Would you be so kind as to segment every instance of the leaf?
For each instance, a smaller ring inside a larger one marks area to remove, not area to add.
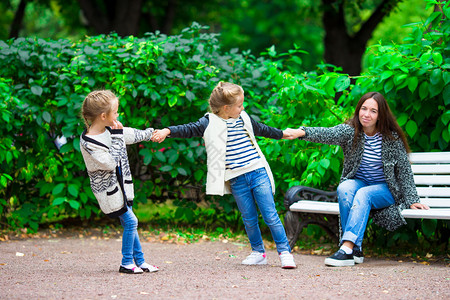
[[[414,137],[418,129],[418,127],[415,121],[411,120],[410,119],[406,125],[406,131],[410,137]]]
[[[76,198],[77,196],[78,198],[78,189],[77,185],[73,184],[69,184],[68,189],[69,194]]]
[[[36,86],[32,86],[31,89],[31,91],[34,95],[39,96],[41,96],[43,92],[43,91],[42,87],[38,86],[34,85]]]
[[[326,169],[330,166],[330,160],[325,158],[326,159],[322,159],[320,162],[320,165]]]
[[[403,127],[406,123],[407,122],[409,117],[408,118],[408,114],[404,113],[401,113],[397,119],[397,121],[399,125],[399,126]]]
[[[155,153],[155,157],[160,161],[162,162],[166,162],[166,156],[160,151],[159,151]]]
[[[427,83],[426,81],[422,83],[419,88],[419,95],[422,100],[425,99],[428,95],[428,84],[429,86],[428,81]]]
[[[52,203],[52,206],[56,206],[60,205],[66,201],[66,198],[64,197],[58,197],[60,198],[55,198]]]
[[[169,107],[172,107],[177,103],[178,99],[177,97],[173,96],[169,98],[168,103]]]
[[[178,167],[177,170],[179,174],[185,176],[187,175],[187,171],[183,168],[182,167]]]
[[[74,200],[69,200],[69,204],[73,209],[78,210],[80,207],[80,203],[78,201]]]
[[[445,105],[449,105],[450,103],[450,85],[447,85],[443,91],[443,97]]]
[[[441,120],[445,126],[446,125],[449,123],[450,119],[450,110],[446,111],[441,117]]]
[[[52,191],[52,195],[56,195],[60,194],[63,190],[65,186],[65,184],[63,183],[59,183],[61,184],[58,184],[54,187]]]
[[[412,94],[413,93],[416,89],[418,85],[418,78],[416,77],[410,77],[408,80],[408,87]]]
[[[441,53],[437,52],[434,52],[432,55],[434,61],[439,67],[442,64],[443,60]]]
[[[195,98],[195,94],[193,93],[189,90],[187,90],[186,93],[186,98],[190,101],[194,100]]]
[[[172,170],[174,168],[170,165],[166,165],[162,167],[159,169],[163,172],[167,172]]]
[[[430,79],[430,81],[433,85],[437,85],[439,82],[442,76],[442,71],[439,69],[434,69],[431,74]]]
[[[340,92],[348,88],[350,84],[350,78],[347,76],[341,76],[336,80],[335,87],[337,92]]]
[[[44,111],[42,116],[45,122],[50,123],[51,119],[52,118],[50,113],[46,111]]]

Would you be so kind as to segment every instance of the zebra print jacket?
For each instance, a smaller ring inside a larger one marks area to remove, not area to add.
[[[88,175],[90,179],[91,188],[99,204],[101,210],[108,216],[112,218],[119,216],[127,211],[127,205],[132,207],[134,196],[134,188],[126,149],[126,145],[150,140],[154,131],[152,127],[145,130],[139,130],[127,127],[120,129],[113,129],[106,127],[106,133],[96,136],[92,136],[86,135],[86,129],[82,134],[80,140],[80,149],[86,165]]]
[[[406,150],[401,140],[395,132],[393,135],[396,139],[393,140],[383,136],[382,141],[382,157],[383,169],[387,185],[395,200],[395,204],[386,208],[372,211],[373,222],[391,231],[407,223],[401,213],[403,209],[410,208],[411,204],[420,202],[414,181],[411,167]],[[365,136],[361,133],[354,148],[353,149],[354,128],[347,124],[341,124],[331,128],[317,127],[303,127],[306,134],[301,139],[318,143],[341,146],[344,154],[344,161],[342,174],[340,179],[340,183],[348,179],[354,178],[361,162],[364,150]]]

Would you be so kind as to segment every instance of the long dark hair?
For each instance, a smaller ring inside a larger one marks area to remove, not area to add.
[[[383,95],[377,92],[368,92],[361,97],[356,107],[353,118],[349,119],[346,123],[350,125],[355,128],[355,133],[353,141],[353,146],[355,146],[358,137],[363,130],[362,124],[360,123],[359,116],[359,112],[361,108],[365,101],[372,98],[377,102],[378,106],[378,119],[376,123],[376,129],[385,137],[387,137],[392,140],[401,139],[407,152],[411,152],[404,132],[398,124],[395,117],[392,112],[386,100]],[[392,136],[394,131],[398,137]]]

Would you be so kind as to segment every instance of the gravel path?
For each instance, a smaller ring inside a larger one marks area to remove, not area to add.
[[[328,299],[351,297],[370,299],[450,299],[450,267],[442,263],[426,265],[417,263],[383,259],[367,258],[365,263],[354,267],[342,268],[325,267],[323,263],[325,256],[294,254],[298,268],[293,270],[282,270],[275,250],[268,250],[268,266],[244,266],[239,263],[251,251],[248,245],[230,242],[213,242],[209,241],[190,244],[177,244],[165,242],[142,242],[147,261],[160,267],[160,272],[135,275],[122,274],[118,272],[120,257],[121,240],[116,238],[102,239],[91,237],[57,237],[55,238],[38,238],[0,242],[0,299],[287,299],[301,299],[305,298]]]

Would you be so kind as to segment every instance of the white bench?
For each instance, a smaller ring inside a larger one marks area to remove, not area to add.
[[[425,219],[439,219],[450,220],[450,152],[425,152],[421,153],[411,153],[409,157],[411,162],[414,175],[414,179],[421,202],[429,206],[430,210],[422,210],[406,209],[402,211],[402,215],[406,218]],[[337,200],[336,192],[328,192],[304,186],[293,186],[286,193],[284,203],[287,210],[285,218],[285,223],[286,231],[291,247],[294,246],[302,229],[309,224],[315,224],[320,226],[329,233],[332,238],[337,241],[339,238],[339,208]]]

